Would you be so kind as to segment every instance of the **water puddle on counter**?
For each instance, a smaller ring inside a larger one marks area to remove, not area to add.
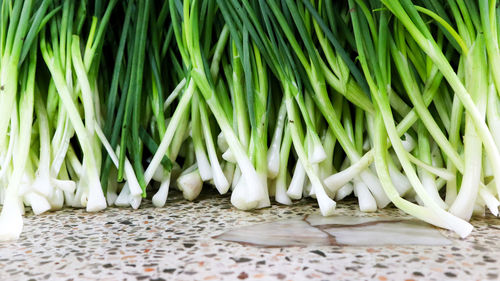
[[[411,219],[396,219],[388,217],[367,217],[341,216],[323,217],[319,215],[310,215],[302,218],[292,219],[246,226],[233,229],[213,237],[220,240],[235,242],[246,245],[261,247],[313,246],[326,246],[330,245],[345,246],[372,246],[395,245],[427,245],[436,246],[452,244],[450,240],[444,236],[434,227],[424,222]]]

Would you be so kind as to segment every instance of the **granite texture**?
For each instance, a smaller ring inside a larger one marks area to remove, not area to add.
[[[500,220],[490,215],[472,220],[475,230],[467,239],[460,239],[450,232],[439,230],[452,243],[442,246],[336,246],[256,247],[212,238],[233,228],[279,220],[295,219],[319,213],[315,200],[303,200],[292,206],[275,205],[269,208],[250,212],[239,211],[231,206],[227,196],[218,196],[210,192],[203,192],[200,199],[193,202],[184,201],[179,194],[171,194],[165,208],[155,208],[147,203],[137,210],[126,208],[110,208],[100,213],[87,213],[83,210],[66,209],[37,216],[27,213],[24,230],[19,241],[0,243],[0,280],[258,280],[381,280],[498,280],[500,276]],[[338,214],[360,216],[386,216],[403,219],[409,218],[395,208],[388,208],[373,214],[360,213],[353,201],[347,202],[338,202]]]

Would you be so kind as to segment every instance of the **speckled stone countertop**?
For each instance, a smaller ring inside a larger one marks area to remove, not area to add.
[[[0,243],[0,280],[245,280],[393,280],[498,280],[500,276],[500,220],[489,215],[472,221],[475,229],[471,235],[463,240],[448,232],[440,231],[453,242],[445,246],[317,246],[261,248],[217,240],[212,237],[236,227],[278,220],[292,219],[319,212],[314,200],[303,200],[290,207],[275,205],[269,208],[250,212],[236,210],[230,204],[229,197],[203,193],[200,199],[193,202],[187,202],[178,195],[171,195],[165,208],[154,208],[149,204],[143,204],[139,210],[123,208],[108,208],[105,212],[87,213],[83,210],[67,209],[38,216],[26,215],[24,231],[19,241]],[[398,218],[407,218],[404,214],[392,208],[382,210],[375,214],[364,214],[358,211],[356,204],[338,202],[338,214],[361,216],[372,216],[383,215]]]

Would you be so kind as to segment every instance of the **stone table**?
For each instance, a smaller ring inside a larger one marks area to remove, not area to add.
[[[437,230],[450,242],[445,245],[391,245],[377,246],[317,245],[263,247],[220,240],[213,237],[232,229],[275,221],[295,220],[319,213],[316,201],[312,199],[302,200],[291,206],[274,205],[269,208],[248,212],[238,210],[232,207],[228,196],[219,196],[212,192],[203,192],[200,198],[193,202],[186,201],[178,194],[171,194],[165,208],[154,208],[148,201],[137,210],[112,207],[97,213],[88,213],[81,209],[65,209],[36,216],[28,212],[24,220],[24,230],[19,241],[0,243],[0,280],[246,280],[405,280],[498,280],[500,272],[500,220],[489,215],[471,220],[475,228],[467,238],[461,239],[449,231]],[[380,216],[402,219],[409,217],[392,206],[369,215],[359,212],[355,200],[337,202],[338,215],[358,216],[370,218]]]

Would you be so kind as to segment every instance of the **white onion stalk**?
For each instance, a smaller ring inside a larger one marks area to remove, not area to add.
[[[184,77],[177,85],[175,88],[167,98],[164,103],[164,111],[171,105],[173,101],[175,101],[184,88],[186,84],[186,80]]]
[[[357,176],[370,165],[373,160],[373,151],[371,150],[360,158],[360,160],[354,163],[349,167],[334,174],[324,179],[324,183],[327,188],[332,192],[340,188]]]
[[[479,187],[482,180],[482,153],[483,145],[479,134],[471,116],[467,113],[465,122],[464,153],[466,166],[463,175],[462,184],[457,197],[450,208],[450,212],[455,215],[466,220],[470,219],[478,193]],[[466,69],[466,77],[465,82],[467,89],[476,105],[483,122],[484,121],[487,103],[487,96],[485,93],[489,90],[488,77],[486,70],[486,56],[484,42],[484,37],[479,34],[469,51],[465,61]],[[497,188],[500,187],[497,182]],[[495,174],[495,177],[500,176]]]
[[[268,166],[267,167],[268,174],[268,178],[275,179],[280,171],[280,150],[282,141],[283,131],[285,123],[286,113],[286,107],[283,101],[279,108],[278,118],[276,122],[276,126],[274,131],[270,146],[268,150],[267,159]]]
[[[323,182],[322,182],[314,171],[311,164],[308,160],[306,152],[302,144],[296,122],[300,121],[294,105],[293,106],[290,90],[298,90],[292,85],[285,83],[284,87],[285,95],[285,99],[288,115],[290,131],[292,138],[292,143],[299,160],[297,163],[300,163],[311,183],[319,205],[322,215],[327,216],[331,215],[334,213],[336,206],[336,202],[327,196]],[[303,180],[301,188],[303,188],[304,182]],[[287,192],[288,195],[293,199],[293,197]],[[297,164],[296,169],[299,167]]]
[[[217,145],[220,151],[225,151],[229,149],[228,143],[227,142],[222,132],[220,132],[217,136]]]
[[[373,212],[377,210],[377,205],[376,201],[368,189],[368,188],[364,183],[359,177],[356,177],[353,182],[353,186],[355,194],[357,195],[359,207],[361,211],[366,212]]]
[[[183,192],[183,197],[188,200],[191,201],[197,198],[201,191],[202,190],[203,182],[199,174],[198,169],[194,169],[196,170],[181,174],[177,180],[177,185],[179,189]]]
[[[497,217],[499,215],[499,211],[500,201],[493,194],[489,189],[490,188],[483,186],[485,185],[481,185],[479,188],[479,195],[485,203],[488,208],[493,215]]]
[[[108,180],[108,185],[106,193],[106,197],[108,206],[113,206],[118,196],[117,192],[118,188],[118,183],[114,180],[116,177],[117,173],[116,172],[112,172],[110,173],[110,177]]]
[[[403,196],[412,188],[410,183],[407,178],[397,167],[394,162],[394,160],[389,158],[388,161],[389,172],[395,187],[400,195],[401,196]],[[374,169],[374,165],[372,165],[373,167]]]
[[[26,202],[28,202],[32,209],[34,214],[36,215],[41,214],[51,209],[51,205],[47,199],[43,196],[35,192],[27,192],[29,193],[25,194],[25,198]]]
[[[19,190],[22,183],[29,158],[32,125],[34,106],[34,96],[36,63],[36,53],[32,51],[29,61],[29,66],[24,87],[20,89],[20,94],[19,105],[12,108],[11,128],[17,128],[11,131],[11,138],[16,138],[15,149],[15,154],[12,158],[12,166],[13,164],[12,174],[9,178],[5,193],[4,205],[0,214],[0,241],[15,239],[19,238],[22,231],[23,225],[22,215],[24,211],[23,201],[19,195]],[[5,67],[1,70],[2,74],[2,83],[5,83],[4,71],[10,67]],[[16,94],[17,92],[15,85],[10,94]],[[9,70],[17,72],[17,65]],[[13,74],[15,76],[9,76],[10,79],[15,79],[17,75]],[[13,137],[12,132],[18,133]],[[12,58],[15,63],[17,64],[16,59]],[[19,112],[19,120],[16,118]],[[16,84],[16,81],[11,82]]]
[[[236,165],[233,163],[227,162],[223,162],[222,167],[223,165],[223,171],[226,178],[230,186],[232,187],[233,179],[235,173]]]
[[[180,121],[186,111],[187,111],[193,95],[195,91],[195,86],[194,81],[190,80],[187,88],[184,92],[168,125],[165,133],[158,148],[144,174],[146,184],[149,184],[155,172],[161,164],[161,161],[166,153],[168,148],[170,145]]]
[[[241,171],[237,165],[236,164],[233,176],[233,179],[231,185],[231,189],[233,192],[235,188],[237,184],[238,184],[241,177]]]
[[[407,152],[411,152],[416,146],[417,145],[413,137],[408,133],[404,133],[402,139],[401,137],[401,142],[403,147]]]
[[[339,201],[345,198],[351,194],[353,193],[354,187],[352,183],[350,182],[349,182],[345,184],[345,185],[338,189],[338,190],[335,194],[335,200],[338,201]]]
[[[203,181],[207,181],[213,179],[212,168],[205,152],[205,148],[202,141],[204,131],[201,118],[199,109],[200,105],[199,98],[196,92],[191,102],[191,119],[192,117],[191,126],[191,134],[193,141],[195,152],[196,160],[198,164],[199,173]]]
[[[47,199],[50,204],[51,207],[50,210],[59,210],[63,207],[64,203],[64,193],[61,189],[55,188],[51,196],[48,198]]]
[[[167,172],[164,179],[162,180],[159,188],[156,194],[153,196],[152,201],[153,205],[157,207],[162,207],[165,205],[168,195],[170,185],[170,181],[171,177],[169,172]]]
[[[380,182],[379,178],[368,168],[361,172],[359,176],[364,183],[368,188],[375,199],[379,208],[383,208],[387,206],[391,201],[390,200],[384,191]]]
[[[125,161],[125,165],[124,170],[125,174],[124,178],[127,180],[128,186],[131,196],[136,197],[142,194],[142,190],[139,184],[131,163],[126,157]],[[113,163],[117,169],[119,164],[117,155],[120,153],[120,146],[117,147],[117,152],[115,153],[112,148],[106,137],[99,126],[96,122],[95,126],[95,130],[96,134],[101,142],[105,148]]]
[[[287,186],[286,184],[289,177],[288,172],[285,165],[285,169],[280,167],[279,172],[277,176],[274,180],[275,190],[275,201],[281,204],[288,205],[292,204],[292,202],[290,198],[287,193]]]
[[[126,207],[130,205],[130,190],[128,184],[128,182],[126,182],[123,186],[119,194],[114,203],[117,206],[122,207]]]
[[[287,191],[287,195],[292,199],[297,200],[301,198],[302,196],[303,190],[305,183],[306,178],[306,174],[305,170],[300,161],[297,161],[291,180],[290,184]]]
[[[230,149],[228,149],[222,154],[222,158],[228,162],[236,164],[237,162],[237,161],[234,155]]]
[[[438,190],[436,184],[435,177],[426,171],[420,168],[419,167],[418,171],[421,183],[427,192],[427,193],[439,207],[443,209],[447,209],[448,207],[446,203],[442,200],[438,192]],[[424,204],[423,200],[418,202],[420,202]],[[419,200],[418,197],[417,200]]]
[[[225,176],[220,165],[215,147],[213,140],[207,113],[206,106],[201,99],[199,102],[199,108],[201,120],[201,124],[204,136],[209,158],[212,171],[212,175],[214,182],[215,187],[216,187],[220,194],[224,194],[230,189],[230,185]]]
[[[306,144],[308,148],[308,157],[311,164],[316,164],[321,162],[326,159],[327,155],[317,134],[308,132],[306,135]]]

